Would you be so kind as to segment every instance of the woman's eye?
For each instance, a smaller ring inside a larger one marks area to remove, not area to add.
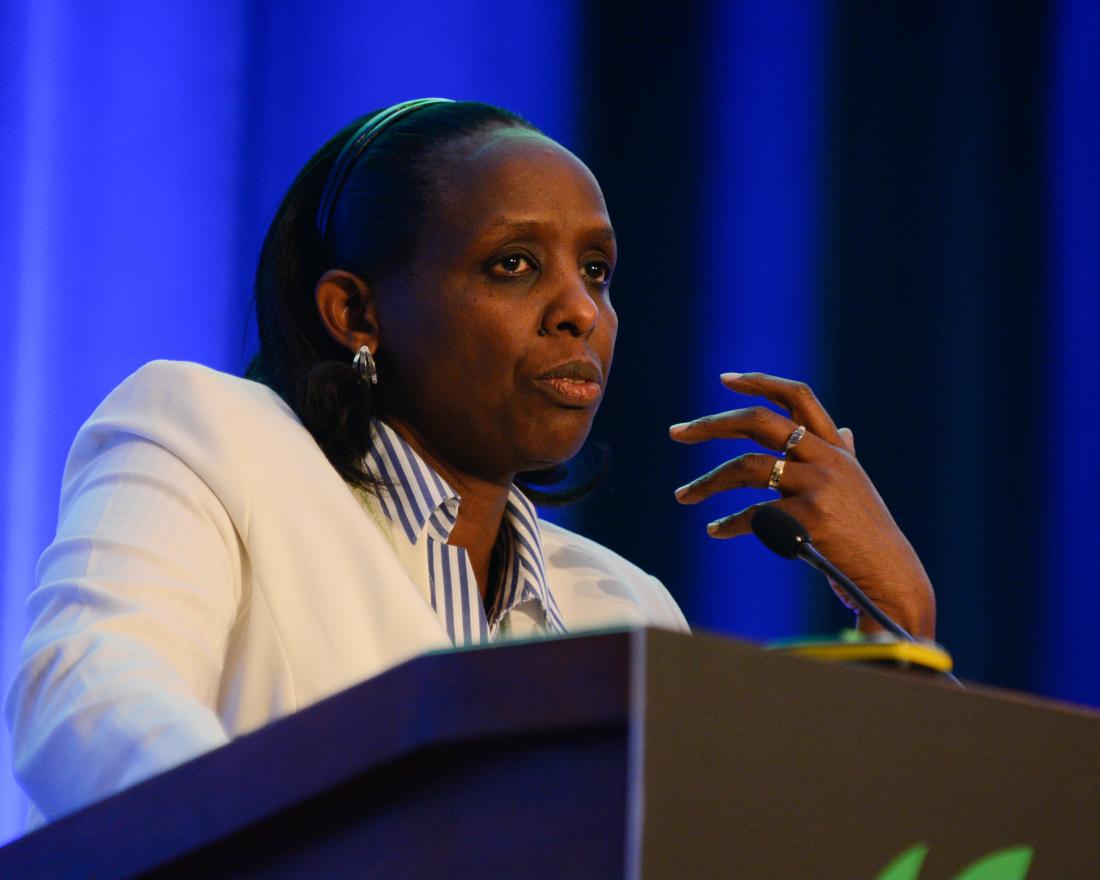
[[[583,267],[584,273],[589,281],[601,285],[606,284],[610,281],[611,268],[609,264],[603,261],[597,260],[584,262]]]
[[[523,274],[533,269],[532,261],[520,254],[512,254],[504,257],[498,260],[493,266],[494,269],[501,270],[499,274],[514,275]]]

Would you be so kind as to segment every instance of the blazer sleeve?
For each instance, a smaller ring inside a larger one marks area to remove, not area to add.
[[[242,546],[234,524],[222,501],[187,461],[190,444],[204,445],[201,455],[233,457],[232,438],[219,436],[217,402],[195,388],[182,387],[171,371],[143,368],[109,396],[77,436],[66,467],[57,535],[39,560],[38,585],[27,600],[31,626],[6,704],[17,779],[43,816],[49,821],[228,741],[215,711],[226,646],[242,600]]]

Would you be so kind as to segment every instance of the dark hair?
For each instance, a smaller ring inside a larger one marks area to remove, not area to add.
[[[374,492],[379,486],[363,466],[370,443],[369,416],[379,414],[368,385],[351,364],[351,354],[328,335],[315,306],[314,291],[317,280],[329,268],[350,270],[370,284],[397,273],[413,260],[421,229],[440,193],[440,182],[433,169],[445,146],[474,134],[496,128],[517,127],[538,131],[534,125],[508,110],[477,102],[449,102],[424,106],[387,126],[353,165],[334,204],[323,242],[315,222],[325,183],[341,149],[363,124],[384,110],[375,111],[348,124],[318,150],[297,176],[281,203],[265,237],[254,283],[254,292],[260,348],[246,376],[269,386],[290,405],[344,481]],[[519,477],[516,482],[536,503],[566,503],[586,493],[606,468],[602,461],[597,478],[578,488],[557,493],[533,488],[560,482],[567,474],[561,466]]]

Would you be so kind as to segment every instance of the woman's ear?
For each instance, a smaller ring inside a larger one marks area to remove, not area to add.
[[[379,339],[376,303],[366,282],[358,276],[344,270],[332,269],[325,272],[318,281],[315,288],[315,300],[321,320],[330,336],[338,343],[352,352],[356,352],[365,344],[373,353],[377,351]]]

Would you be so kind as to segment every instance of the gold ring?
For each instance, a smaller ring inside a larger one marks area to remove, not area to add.
[[[799,425],[789,436],[784,446],[783,453],[785,455],[791,452],[796,445],[803,439],[807,429],[804,425]]]
[[[780,486],[786,462],[786,460],[781,458],[776,460],[771,471],[768,482],[768,488],[776,491],[780,491]]]

